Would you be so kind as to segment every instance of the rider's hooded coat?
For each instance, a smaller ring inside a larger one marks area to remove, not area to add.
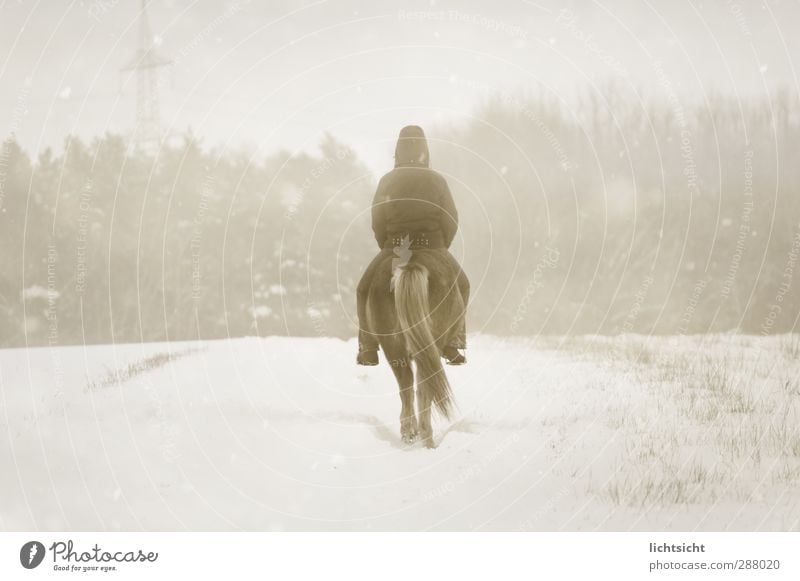
[[[401,130],[395,153],[395,167],[380,180],[372,205],[372,226],[378,246],[397,245],[392,242],[393,237],[419,234],[430,238],[434,245],[449,248],[458,228],[458,214],[450,191],[445,178],[429,167],[429,155],[427,143],[423,130],[417,126],[408,126]]]

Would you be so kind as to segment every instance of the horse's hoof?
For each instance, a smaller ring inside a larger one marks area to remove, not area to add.
[[[418,438],[418,433],[416,432],[408,432],[403,434],[402,435],[402,439],[405,444],[412,444],[416,442]]]
[[[434,441],[432,431],[425,430],[421,430],[420,436],[424,443],[424,446],[429,449],[432,449],[436,447]]]

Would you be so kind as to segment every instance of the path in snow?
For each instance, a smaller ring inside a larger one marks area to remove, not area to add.
[[[609,419],[649,404],[646,389],[612,365],[524,340],[473,336],[467,366],[447,369],[459,407],[455,421],[435,423],[436,450],[404,446],[399,437],[399,396],[389,367],[361,368],[354,365],[355,343],[332,339],[252,338],[210,342],[0,350],[0,490],[0,529],[91,530],[230,530],[530,530],[784,528],[796,525],[797,503],[763,518],[773,506],[753,501],[744,509],[731,498],[701,506],[674,504],[638,507],[611,502],[605,489],[630,448],[627,423]],[[116,385],[96,385],[110,371],[164,352],[178,354],[174,360]]]

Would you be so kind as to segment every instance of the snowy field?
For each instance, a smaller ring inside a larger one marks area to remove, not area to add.
[[[454,421],[435,423],[436,450],[404,446],[399,437],[399,396],[389,367],[361,368],[354,365],[355,343],[331,339],[252,338],[210,342],[0,350],[0,529],[102,530],[799,530],[800,522],[800,337],[715,336],[678,338],[616,337],[509,339],[473,336],[466,367],[447,368],[459,407]]]

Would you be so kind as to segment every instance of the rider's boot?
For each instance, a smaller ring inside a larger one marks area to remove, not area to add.
[[[464,354],[458,349],[454,347],[450,346],[446,346],[443,350],[442,355],[445,358],[448,365],[462,365],[466,363],[466,358]]]
[[[358,345],[359,351],[357,357],[357,364],[367,366],[375,366],[379,364],[378,353],[379,343],[373,334],[360,327],[358,337]]]
[[[378,354],[377,350],[369,350],[367,351],[359,351],[357,358],[357,364],[365,366],[375,366],[379,364]]]

